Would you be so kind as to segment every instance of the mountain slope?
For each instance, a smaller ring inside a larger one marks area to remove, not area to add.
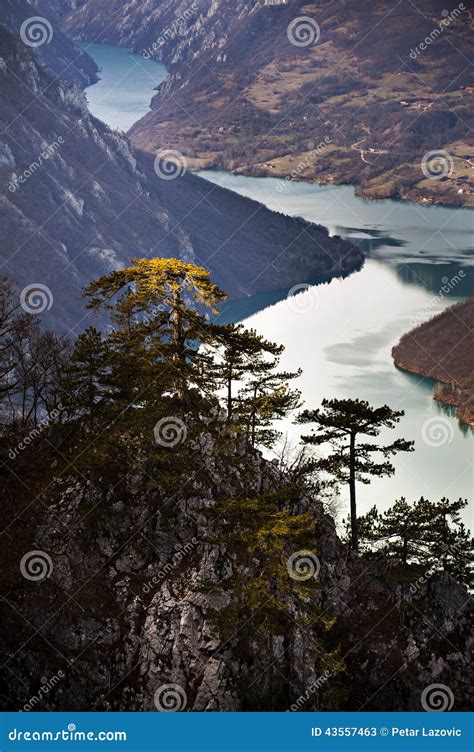
[[[0,22],[4,24],[14,33],[20,35],[20,40],[35,56],[38,62],[42,63],[59,79],[67,79],[85,86],[96,81],[97,66],[90,56],[81,49],[61,31],[55,9],[49,0],[40,0],[28,2],[24,0],[2,0],[0,12]]]
[[[297,0],[278,5],[238,1],[232,5],[206,0],[198,0],[187,8],[176,0],[151,0],[145,4],[120,0],[87,0],[64,18],[64,28],[73,35],[123,45],[166,62],[174,75],[162,85],[151,112],[132,128],[132,138],[138,146],[151,151],[158,145],[180,149],[194,167],[215,166],[257,174],[288,175],[296,171],[295,178],[328,182],[354,182],[362,195],[373,198],[391,196],[462,205],[472,205],[474,188],[471,181],[473,151],[469,144],[474,95],[469,68],[472,3],[464,2],[447,14],[442,0],[400,0],[396,3],[347,0],[343,6],[330,2],[310,4]],[[445,152],[438,161],[429,157],[423,172],[422,157],[431,152]]]
[[[405,370],[434,379],[438,381],[434,396],[438,401],[456,406],[459,419],[474,427],[474,297],[451,307],[404,335],[391,352],[397,366]]]
[[[359,267],[363,259],[358,249],[339,239],[331,239],[324,228],[268,211],[262,206],[186,173],[172,180],[162,178],[148,155],[135,154],[121,133],[112,131],[88,113],[81,87],[56,80],[7,29],[0,30],[3,56],[0,72],[3,96],[1,109],[0,176],[3,192],[0,209],[4,241],[1,250],[3,274],[14,277],[21,285],[44,284],[50,288],[55,302],[48,314],[56,327],[83,327],[87,321],[79,293],[85,282],[127,262],[134,256],[177,256],[208,265],[216,281],[234,298],[261,291],[280,289],[319,277],[343,274]]]

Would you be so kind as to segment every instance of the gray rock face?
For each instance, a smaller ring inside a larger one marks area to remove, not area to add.
[[[216,501],[240,495],[249,498],[284,487],[286,481],[277,467],[240,440],[226,442],[225,456],[217,450],[215,425],[208,427],[191,449],[201,459],[205,480],[184,481],[178,500],[144,489],[144,477],[138,472],[129,479],[129,488],[107,492],[85,486],[83,479],[68,478],[54,491],[39,524],[34,522],[12,554],[14,565],[28,549],[45,551],[52,561],[50,576],[36,582],[26,581],[17,569],[18,578],[7,590],[2,608],[4,614],[3,651],[8,657],[2,691],[9,707],[22,708],[38,691],[39,677],[65,674],[35,708],[62,710],[175,710],[198,711],[281,710],[421,710],[423,690],[441,683],[453,708],[466,711],[473,699],[467,671],[473,641],[468,632],[473,610],[470,596],[447,576],[427,580],[414,573],[411,582],[400,583],[380,562],[369,564],[349,552],[339,541],[333,522],[318,501],[301,495],[292,512],[313,508],[317,519],[311,547],[318,552],[320,568],[315,600],[321,614],[336,620],[327,631],[295,622],[288,630],[275,630],[265,649],[257,638],[259,614],[250,611],[245,622],[233,624],[230,635],[222,634],[214,617],[233,599],[231,584],[236,573],[248,579],[260,576],[258,567],[243,568],[225,541],[215,541],[213,535],[222,533],[215,509]],[[334,673],[323,656],[337,650],[343,669]],[[290,604],[291,616],[297,617],[297,599]]]
[[[88,113],[84,93],[78,85],[54,79],[13,34],[0,27],[0,40],[8,65],[0,68],[2,92],[1,124],[5,131],[0,148],[0,183],[4,194],[0,209],[3,239],[0,254],[6,273],[22,287],[41,284],[50,289],[52,304],[43,315],[46,325],[57,330],[77,332],[91,325],[104,325],[84,305],[80,290],[93,279],[127,264],[135,257],[174,257],[208,266],[214,281],[234,299],[269,290],[280,290],[293,284],[344,275],[361,267],[364,257],[357,248],[339,238],[330,238],[325,228],[269,211],[264,206],[204,181],[189,171],[173,180],[162,179],[154,167],[154,154],[143,154],[133,149],[126,136],[110,129]]]

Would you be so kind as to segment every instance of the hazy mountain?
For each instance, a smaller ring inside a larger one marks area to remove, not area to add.
[[[81,87],[58,79],[42,67],[21,40],[3,28],[0,33],[3,55],[0,71],[2,91],[0,158],[2,245],[2,273],[17,279],[20,285],[43,283],[51,289],[55,302],[48,314],[59,327],[83,327],[86,322],[80,291],[85,283],[111,269],[128,263],[132,256],[176,256],[207,265],[218,283],[235,298],[262,291],[281,289],[308,279],[347,272],[361,265],[361,253],[343,240],[329,238],[326,229],[268,211],[261,205],[210,184],[188,173],[174,180],[161,179],[153,168],[153,157],[134,153],[124,135],[111,130],[88,113]]]
[[[97,80],[97,65],[88,54],[83,51],[61,31],[57,17],[54,11],[54,3],[48,1],[2,0],[0,11],[0,22],[4,24],[13,32],[19,35],[25,46],[35,55],[37,60],[45,65],[60,79],[66,78],[71,81],[86,85]],[[42,42],[36,46],[28,46]]]
[[[329,182],[356,182],[361,193],[369,197],[398,196],[464,205],[472,202],[473,185],[470,181],[472,147],[468,146],[474,91],[470,88],[469,53],[473,2],[462,3],[448,13],[442,0],[397,1],[348,0],[343,4],[325,1],[311,7],[299,0],[277,3],[197,1],[189,5],[175,0],[150,0],[146,4],[119,0],[86,0],[71,12],[65,2],[64,28],[73,35],[122,45],[164,61],[173,72],[154,100],[153,111],[132,128],[134,143],[150,151],[158,144],[180,149],[195,166],[219,166],[255,174],[286,175],[296,169],[299,178]],[[449,153],[434,163],[430,157],[424,173],[421,164],[425,153],[441,151]]]

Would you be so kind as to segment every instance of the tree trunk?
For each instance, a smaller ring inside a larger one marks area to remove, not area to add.
[[[227,385],[227,422],[229,423],[232,417],[232,375],[233,375],[232,371],[232,367],[229,367]]]
[[[406,536],[403,537],[403,541],[402,560],[404,565],[408,564],[407,563],[408,551],[408,541]]]
[[[349,476],[350,502],[351,526],[351,547],[354,551],[358,551],[359,545],[357,523],[356,494],[355,465],[356,456],[355,455],[355,441],[356,435],[354,431],[351,431],[350,436],[350,453]]]
[[[256,413],[255,406],[254,408],[251,415],[251,444],[253,448],[255,445],[256,423]],[[254,391],[254,402],[255,404],[257,393],[257,389],[255,386]]]
[[[177,365],[179,370],[177,390],[177,397],[183,401],[186,390],[186,384],[185,379],[181,371],[181,366],[185,363],[184,346],[181,316],[181,295],[178,288],[173,293],[173,309],[172,313],[173,323],[173,343],[175,347],[175,351],[173,355],[173,360]]]

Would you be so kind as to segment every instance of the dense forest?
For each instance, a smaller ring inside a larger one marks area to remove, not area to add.
[[[320,408],[299,413],[298,372],[285,372],[279,365],[282,347],[239,325],[216,325],[214,315],[225,298],[206,270],[177,259],[135,259],[130,266],[99,278],[84,289],[88,308],[109,318],[105,331],[91,327],[71,342],[42,328],[36,316],[24,311],[16,285],[3,278],[0,291],[0,387],[2,392],[1,467],[4,566],[1,573],[4,630],[2,647],[8,658],[0,692],[6,708],[21,706],[38,693],[39,677],[64,674],[47,695],[40,695],[36,709],[155,709],[160,688],[172,682],[188,710],[418,709],[422,689],[434,679],[433,656],[442,662],[442,678],[455,691],[456,707],[463,710],[469,702],[469,686],[457,668],[466,661],[473,544],[459,516],[466,501],[421,499],[410,505],[403,498],[386,512],[357,516],[354,481],[394,473],[389,457],[412,446],[401,438],[384,445],[377,440],[381,427],[394,428],[404,413],[354,400],[326,400]],[[300,453],[291,459],[281,454],[274,419],[293,414],[312,427]],[[341,483],[351,486],[350,516],[340,538],[327,511]],[[397,681],[389,690],[381,686],[381,676],[389,680],[397,668]],[[274,460],[265,459],[262,450],[274,452]],[[363,676],[355,666],[366,660]]]

